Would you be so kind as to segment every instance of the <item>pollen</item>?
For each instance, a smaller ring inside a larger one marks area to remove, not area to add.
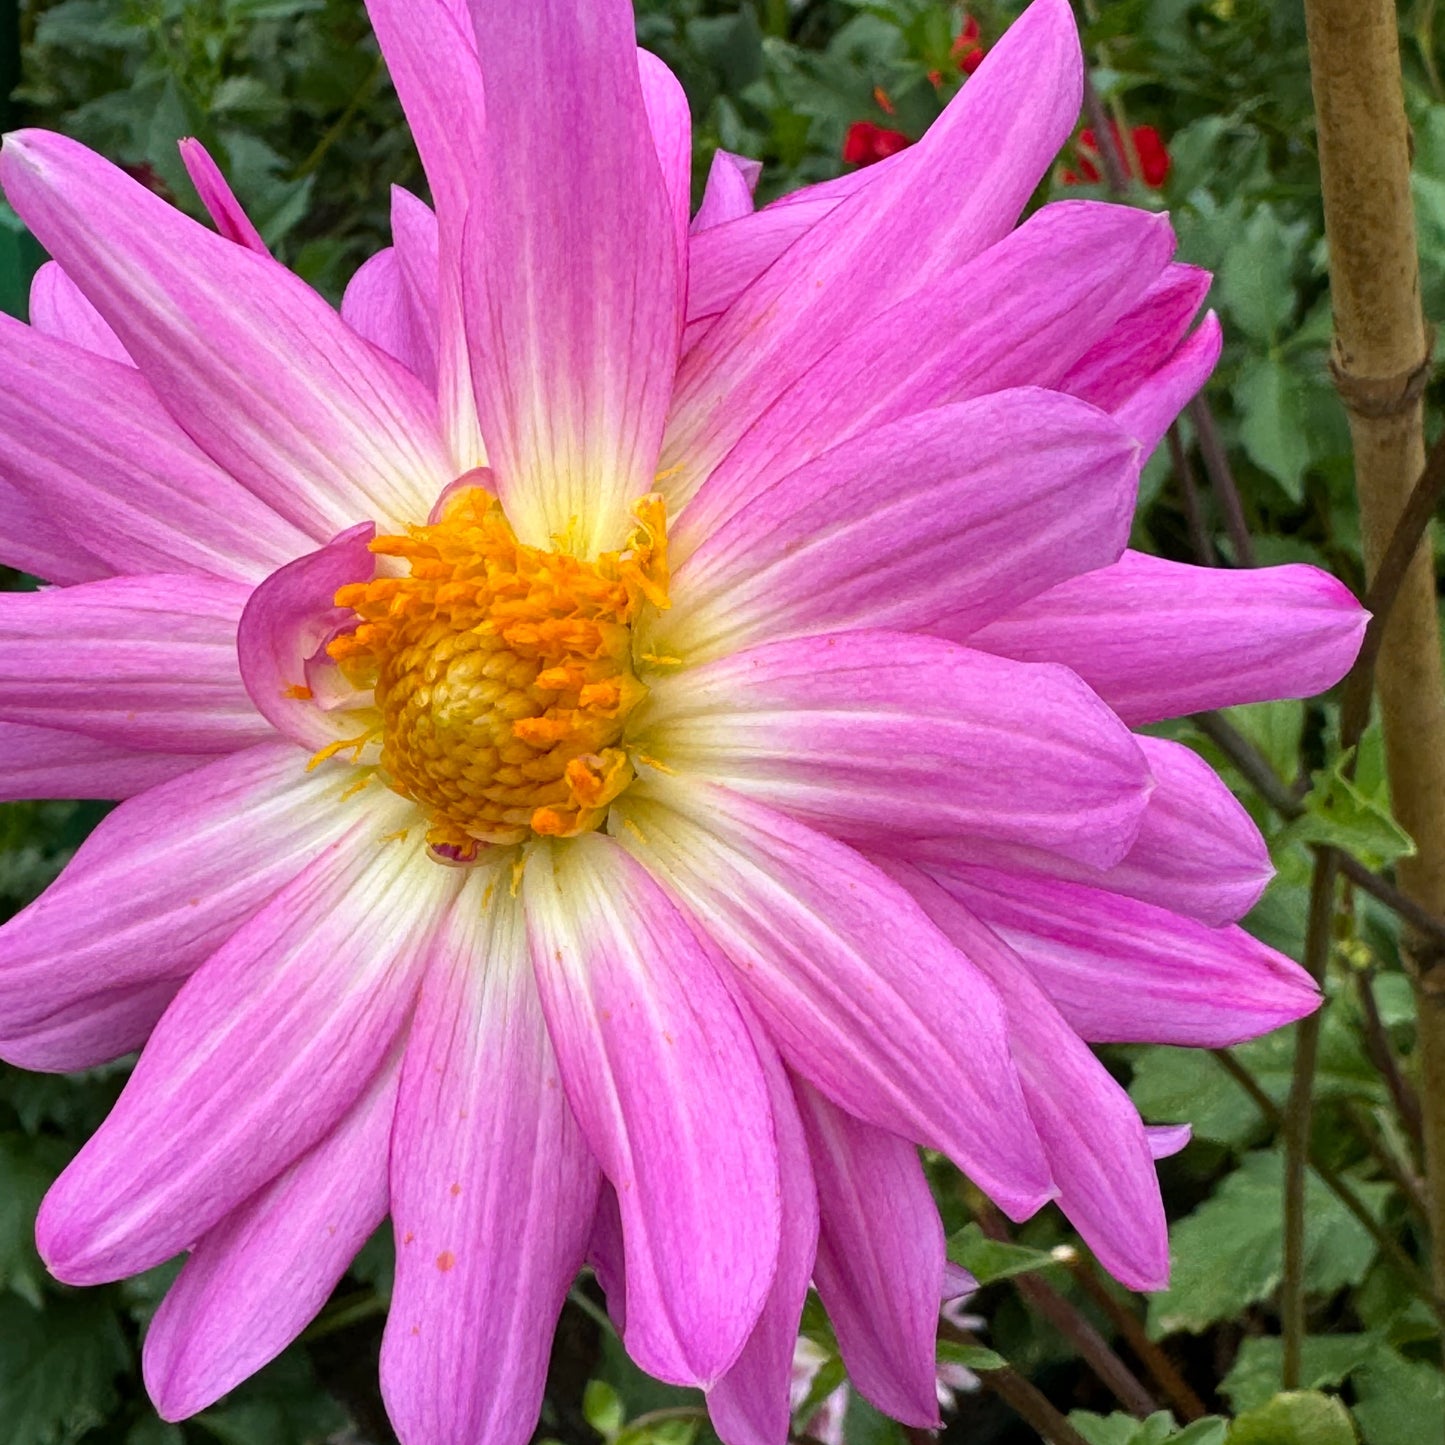
[[[620,743],[626,718],[647,691],[632,672],[632,626],[643,607],[666,608],[668,577],[664,504],[654,493],[633,505],[637,524],[624,549],[590,561],[519,544],[499,505],[487,492],[472,487],[451,496],[437,521],[373,541],[372,551],[406,565],[409,573],[341,587],[334,603],[355,613],[356,624],[329,643],[327,651],[353,685],[372,690],[381,720],[380,772],[395,791],[414,800],[427,816],[432,854],[445,862],[471,863],[485,844],[512,844],[535,834],[568,837],[596,828],[634,773]]]

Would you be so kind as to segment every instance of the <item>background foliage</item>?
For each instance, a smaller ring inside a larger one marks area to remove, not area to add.
[[[1438,1321],[1422,1294],[1410,996],[1394,916],[1363,894],[1345,896],[1336,921],[1316,1102],[1306,1253],[1310,1311],[1302,1393],[1279,1394],[1282,1158],[1278,1114],[1289,1086],[1293,1041],[1286,1032],[1219,1057],[1170,1048],[1116,1048],[1110,1060],[1149,1120],[1193,1120],[1196,1142],[1161,1168],[1173,1226],[1174,1281],[1167,1292],[1137,1301],[1104,1284],[1060,1216],[1050,1210],[1003,1244],[996,1219],[945,1164],[931,1166],[955,1255],[985,1282],[972,1304],[990,1348],[946,1346],[985,1376],[1004,1358],[1065,1411],[1089,1445],[1348,1445],[1408,1445],[1445,1435]],[[1171,210],[1184,258],[1212,269],[1229,343],[1208,397],[1242,503],[1244,530],[1204,487],[1197,414],[1147,468],[1135,543],[1181,559],[1319,562],[1359,589],[1363,581],[1344,418],[1327,381],[1329,314],[1302,19],[1298,7],[1265,0],[1103,0],[1081,11],[1095,87],[1119,120],[1156,126],[1173,160],[1162,191],[1133,183],[1130,202]],[[89,141],[192,212],[198,209],[174,144],[194,133],[215,153],[266,238],[286,261],[334,299],[360,260],[384,243],[390,184],[422,189],[420,170],[358,0],[32,0],[0,7],[0,26],[18,23],[24,49],[11,120],[50,125]],[[375,1239],[306,1338],[247,1386],[182,1428],[157,1422],[138,1383],[138,1342],[174,1267],[105,1290],[67,1291],[47,1279],[30,1243],[34,1209],[46,1185],[108,1109],[125,1075],[123,1064],[62,1080],[0,1069],[0,1418],[8,1445],[278,1444],[389,1439],[373,1373],[390,1269],[386,1238]],[[896,0],[638,0],[638,35],[677,70],[694,105],[697,181],[718,144],[766,160],[763,197],[838,173],[847,127],[862,120],[916,137],[965,78],[950,50],[967,17],[957,5]],[[1377,736],[1367,733],[1352,785],[1329,750],[1337,710],[1328,700],[1234,709],[1230,718],[1307,810],[1288,827],[1193,723],[1171,728],[1220,766],[1270,838],[1279,875],[1248,926],[1296,957],[1302,947],[1311,840],[1335,842],[1371,869],[1385,869],[1410,845],[1390,820]],[[627,1361],[583,1281],[560,1328],[541,1432],[574,1445],[690,1445],[706,1432],[690,1395],[646,1381]],[[1445,112],[1435,0],[1401,4],[1427,311],[1445,315]],[[103,810],[93,803],[0,805],[0,917],[45,886]],[[986,1445],[1036,1438],[994,1391],[961,1393],[946,1438]],[[38,249],[0,205],[0,305],[19,315]],[[853,1396],[845,1425],[852,1445],[899,1445],[901,1432]],[[1152,1398],[1121,1411],[1098,1340]],[[982,0],[970,8],[987,46],[1019,6]],[[826,1360],[814,1395],[842,1378],[825,1322],[808,1318]]]

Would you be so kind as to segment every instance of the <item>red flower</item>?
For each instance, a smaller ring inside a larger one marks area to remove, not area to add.
[[[882,128],[868,121],[859,121],[850,125],[844,141],[842,156],[845,163],[861,166],[874,163],[895,154],[911,144],[909,137],[899,131]]]
[[[977,20],[970,15],[965,15],[963,26],[951,49],[951,54],[961,72],[971,75],[983,60],[986,50],[981,43],[981,31]]]
[[[1154,189],[1161,189],[1170,171],[1171,161],[1162,137],[1155,127],[1148,125],[1131,127],[1130,136],[1134,153],[1137,157],[1140,176],[1146,185]],[[1097,137],[1092,128],[1085,128],[1078,139],[1076,168],[1066,169],[1062,176],[1063,184],[1070,185],[1098,182],[1101,178]],[[1133,163],[1123,145],[1121,132],[1116,122],[1111,121],[1110,126],[1115,145],[1131,170]]]

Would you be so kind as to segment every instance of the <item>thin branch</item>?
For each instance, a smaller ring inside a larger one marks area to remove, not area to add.
[[[1376,1122],[1364,1108],[1354,1101],[1345,1101],[1344,1109],[1355,1130],[1367,1144],[1371,1154],[1389,1176],[1421,1223],[1428,1222],[1428,1204],[1425,1196],[1423,1181],[1394,1151]]]
[[[1147,1369],[1162,1393],[1186,1423],[1202,1418],[1207,1414],[1207,1409],[1162,1348],[1149,1337],[1138,1314],[1115,1295],[1090,1259],[1078,1252],[1069,1267],[1080,1285],[1117,1328],[1131,1350]]]
[[[1445,494],[1445,433],[1429,451],[1424,467],[1399,518],[1363,602],[1371,616],[1359,653],[1346,681],[1342,701],[1341,737],[1344,747],[1353,746],[1363,734],[1369,718],[1376,663],[1386,623],[1407,574],[1435,512]]]
[[[1112,1348],[1103,1336],[1075,1305],[1046,1280],[1035,1274],[1027,1273],[1013,1277],[1012,1283],[1031,1308],[1059,1331],[1126,1410],[1140,1418],[1145,1418],[1159,1408],[1157,1400]],[[974,1211],[984,1235],[999,1241],[1011,1242],[1011,1233],[1000,1215],[989,1206]]]
[[[1050,1445],[1090,1445],[1085,1438],[1029,1380],[1009,1366],[979,1371],[978,1376],[983,1386],[1000,1397],[1009,1406]],[[947,1338],[960,1344],[983,1348],[982,1342],[969,1332],[942,1322],[940,1332]]]
[[[1423,1147],[1422,1122],[1420,1102],[1414,1087],[1404,1076],[1389,1041],[1388,1034],[1380,1014],[1370,973],[1362,972],[1357,976],[1357,990],[1364,1021],[1364,1040],[1367,1054],[1377,1071],[1381,1073],[1409,1140],[1417,1151]]]
[[[1285,1149],[1281,1309],[1283,1344],[1282,1383],[1285,1390],[1299,1389],[1306,1327],[1305,1184],[1310,1144],[1314,1084],[1322,1014],[1318,1010],[1299,1022],[1283,1128]],[[1338,854],[1331,848],[1322,848],[1316,854],[1312,879],[1303,965],[1317,984],[1323,986],[1332,939]]]
[[[1227,533],[1234,551],[1236,565],[1254,568],[1257,559],[1244,515],[1240,494],[1215,420],[1205,397],[1200,394],[1189,404],[1188,411],[1195,428],[1206,473],[1220,505]]]
[[[1102,173],[1106,187],[1111,194],[1117,197],[1126,196],[1129,190],[1129,168],[1117,150],[1108,115],[1093,84],[1089,69],[1085,67],[1083,97],[1084,114],[1094,134]]]
[[[1436,1296],[1429,1277],[1393,1236],[1376,1221],[1356,1192],[1331,1166],[1311,1151],[1310,1168],[1371,1236],[1382,1252],[1400,1272],[1408,1288],[1430,1308],[1438,1323],[1445,1327],[1445,1302]],[[1252,1073],[1226,1050],[1214,1049],[1211,1054],[1221,1066],[1246,1092],[1267,1121],[1277,1129],[1283,1124],[1283,1112],[1260,1086]]]
[[[1182,441],[1177,423],[1171,425],[1166,435],[1172,469],[1179,482],[1182,503],[1192,550],[1199,563],[1208,566],[1216,565],[1217,558],[1204,520],[1203,511],[1193,470]]]

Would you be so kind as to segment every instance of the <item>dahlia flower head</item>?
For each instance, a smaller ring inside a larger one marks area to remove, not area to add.
[[[116,1107],[45,1198],[37,1242],[59,1280],[94,1285],[189,1254],[145,1338],[145,1380],[164,1417],[203,1409],[294,1339],[389,1213],[397,1263],[380,1364],[386,1406],[405,1445],[520,1445],[538,1420],[553,1327],[579,1269],[591,1263],[630,1356],[659,1379],[702,1387],[725,1445],[784,1445],[798,1319],[810,1281],[828,1310],[854,1386],[902,1422],[937,1424],[934,1336],[941,1298],[961,1293],[917,1151],[938,1150],[1014,1220],[1055,1200],[1106,1268],[1134,1289],[1164,1284],[1169,1250],[1153,1160],[1183,1133],[1147,1127],[1088,1045],[1118,1040],[1225,1046],[1301,1017],[1318,1002],[1304,972],[1236,927],[1271,871],[1256,828],[1198,755],[1132,729],[1200,708],[1311,694],[1341,677],[1365,619],[1341,585],[1309,567],[1206,571],[1126,551],[1140,465],[1215,362],[1220,333],[1162,215],[1082,200],[1021,212],[1076,124],[1082,60],[1066,0],[1035,0],[919,144],[875,166],[753,210],[754,165],[722,154],[690,219],[688,110],[676,79],[637,45],[625,0],[370,0],[371,15],[424,164],[435,207],[395,192],[392,245],[359,269],[338,312],[271,257],[204,150],[183,144],[213,231],[63,136],[23,130],[0,153],[4,193],[53,258],[36,277],[30,324],[0,323],[0,558],[55,585],[0,598],[0,738],[8,797],[122,798],[46,894],[0,930],[0,1057],[28,1069],[73,1070],[141,1051]]]

